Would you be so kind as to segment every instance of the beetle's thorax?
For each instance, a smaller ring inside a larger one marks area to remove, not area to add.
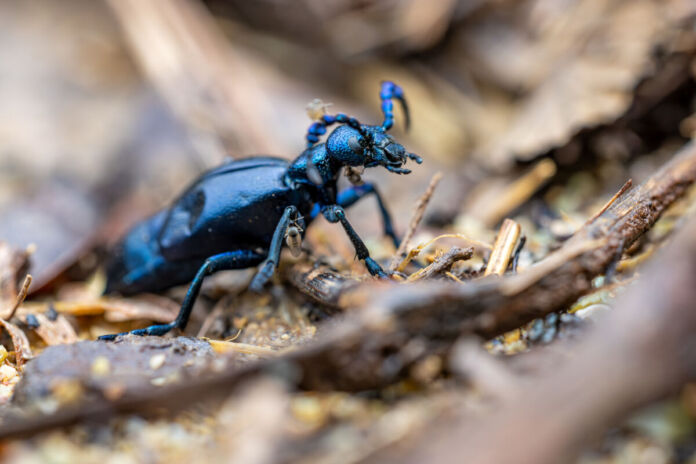
[[[327,155],[325,144],[318,144],[306,150],[293,161],[288,169],[287,180],[293,183],[309,183],[320,186],[330,183],[335,183],[342,169],[345,164]]]

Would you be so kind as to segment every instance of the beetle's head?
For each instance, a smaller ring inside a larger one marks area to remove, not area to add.
[[[388,170],[400,174],[407,174],[412,171],[403,167],[409,159],[419,164],[423,161],[419,156],[408,152],[388,134],[382,126],[372,126],[362,125],[360,130],[344,125],[335,129],[328,138],[326,142],[326,149],[329,156],[344,165],[369,167],[382,166]]]

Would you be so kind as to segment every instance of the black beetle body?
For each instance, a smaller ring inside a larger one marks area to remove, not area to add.
[[[290,162],[282,159],[258,157],[231,161],[202,175],[168,208],[143,221],[131,230],[114,252],[107,269],[107,292],[115,291],[124,294],[161,291],[173,286],[190,282],[206,259],[212,256],[237,249],[253,250],[267,250],[275,229],[287,206],[294,205],[302,216],[309,217],[313,203],[307,191],[289,187],[282,181]],[[260,263],[266,257],[262,255],[247,267]]]
[[[389,81],[382,84],[381,99],[385,120],[381,126],[362,125],[358,121],[343,114],[324,115],[310,127],[307,136],[308,148],[292,162],[279,158],[259,157],[230,161],[203,174],[170,207],[137,224],[116,247],[107,268],[107,292],[116,291],[125,294],[158,291],[192,281],[177,319],[169,324],[151,326],[130,332],[139,335],[161,335],[174,328],[184,329],[204,277],[219,270],[245,268],[264,263],[250,284],[251,290],[260,291],[272,275],[277,266],[284,241],[292,234],[294,252],[307,224],[320,213],[330,222],[340,222],[355,248],[357,257],[363,261],[371,275],[387,277],[381,267],[370,257],[367,249],[346,218],[343,208],[350,206],[366,195],[372,194],[376,197],[384,223],[384,232],[398,245],[389,214],[375,187],[369,183],[356,185],[338,194],[337,181],[344,167],[367,167],[382,166],[392,172],[406,174],[411,171],[402,167],[408,159],[421,163],[419,156],[407,152],[385,132],[393,126],[393,97],[401,102],[408,118],[408,113],[402,90]],[[316,144],[328,125],[339,123],[324,144]],[[112,340],[117,335],[108,335],[100,338]]]

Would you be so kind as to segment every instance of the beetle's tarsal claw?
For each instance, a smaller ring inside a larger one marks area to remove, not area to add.
[[[120,336],[130,335],[145,336],[161,336],[169,332],[177,327],[176,321],[168,324],[154,325],[142,329],[138,329],[128,332],[124,332],[116,334],[105,335],[98,337],[98,340],[109,341],[113,341]]]
[[[378,277],[382,279],[388,279],[389,277],[384,271],[380,265],[371,257],[367,257],[364,261],[367,268],[370,274],[374,276]]]

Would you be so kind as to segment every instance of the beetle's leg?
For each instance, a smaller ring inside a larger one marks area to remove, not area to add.
[[[277,225],[272,238],[267,257],[261,265],[259,270],[249,285],[249,289],[256,292],[260,292],[265,284],[270,279],[278,265],[286,230],[291,221],[296,221],[301,222],[300,226],[304,229],[304,220],[298,218],[299,213],[295,206],[287,206]]]
[[[369,256],[369,252],[365,244],[355,231],[347,219],[344,211],[342,207],[337,205],[333,205],[324,210],[324,216],[331,222],[340,222],[353,245],[356,251],[358,259],[364,260],[366,266],[371,275],[386,279],[388,276],[377,262]]]
[[[341,207],[346,208],[351,206],[362,198],[370,194],[374,195],[377,201],[383,221],[384,230],[384,234],[392,239],[395,247],[398,248],[400,241],[394,231],[391,216],[383,200],[376,187],[371,183],[366,183],[361,185],[351,187],[338,193],[337,202]]]
[[[263,255],[249,250],[239,250],[215,255],[207,259],[199,269],[190,286],[182,303],[181,308],[177,317],[173,322],[168,324],[154,325],[145,328],[117,334],[100,336],[99,339],[104,340],[114,340],[117,336],[129,334],[140,335],[163,335],[175,328],[184,329],[188,322],[195,301],[199,293],[203,281],[205,277],[217,271],[229,269],[240,269],[249,267],[255,265],[263,259]]]

